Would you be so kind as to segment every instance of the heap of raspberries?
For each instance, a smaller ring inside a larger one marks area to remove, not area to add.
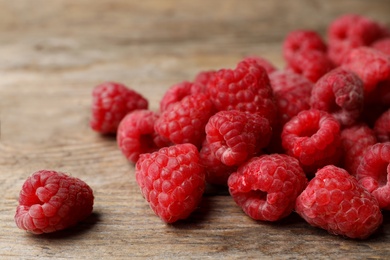
[[[200,204],[206,185],[219,185],[227,188],[236,204],[251,218],[262,221],[277,221],[295,212],[311,225],[345,237],[360,239],[365,239],[375,232],[383,221],[382,211],[390,209],[390,90],[390,28],[367,17],[349,14],[336,19],[329,25],[326,38],[311,30],[297,30],[288,34],[283,43],[283,56],[287,65],[280,69],[262,57],[252,56],[244,58],[233,68],[201,71],[191,80],[180,82],[170,87],[161,99],[158,112],[148,109],[148,101],[142,95],[120,83],[108,82],[97,86],[93,93],[91,128],[102,134],[116,133],[117,143],[124,156],[135,165],[135,177],[142,195],[155,213],[163,222],[170,223],[187,218]]]

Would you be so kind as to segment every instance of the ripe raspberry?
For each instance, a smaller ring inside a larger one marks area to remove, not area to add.
[[[186,81],[174,85],[169,89],[167,91],[164,95],[160,102],[160,111],[162,112],[164,111],[172,104],[182,100],[185,96],[195,95],[206,92],[205,87],[204,85],[197,83],[193,83]]]
[[[298,159],[302,167],[308,175],[314,172],[319,168],[329,164],[337,164],[341,155],[340,130],[340,126],[337,120],[327,112],[314,109],[310,109],[301,112],[284,125],[281,137],[283,146],[286,150],[288,154]]]
[[[272,88],[274,92],[275,99],[278,110],[278,121],[283,125],[293,117],[302,111],[310,108],[310,97],[312,89],[314,84],[302,75],[290,71],[282,70],[272,72],[269,76]]]
[[[312,90],[310,102],[312,108],[325,111],[331,114],[340,122],[341,126],[346,126],[354,124],[359,117],[363,109],[364,101],[364,93],[363,82],[357,75],[352,72],[339,67],[339,68],[332,70],[317,81]]]
[[[311,81],[315,82],[321,77],[328,72],[334,68],[334,66],[328,57],[326,53],[316,50],[305,52],[297,52],[289,61],[286,68],[298,74],[301,74]]]
[[[212,116],[209,120],[206,126],[206,139],[212,152],[214,153],[216,158],[226,165],[231,166],[238,165],[254,156],[263,148],[267,146],[271,138],[272,130],[268,120],[258,114],[252,114],[236,110],[230,110],[228,111],[221,111]]]
[[[154,125],[157,119],[158,119],[158,115],[152,111],[148,110],[134,110],[125,116],[120,123],[118,127],[117,136],[117,144],[121,151],[125,156],[128,160],[134,163],[138,160],[140,154],[153,152],[158,150],[160,144],[162,143],[158,141],[163,138],[157,134],[154,129]],[[166,143],[167,144],[163,146],[168,146],[170,144]]]
[[[272,154],[253,158],[239,167],[237,172],[231,174],[228,180],[229,191],[234,200],[244,211],[247,215],[256,220],[275,221],[288,216],[292,211],[295,205],[295,201],[297,197],[306,187],[307,181],[305,174],[296,159],[287,155],[281,154]]]
[[[366,189],[377,199],[379,203],[379,207],[386,210],[390,210],[390,185],[388,181],[390,173],[390,141],[385,143],[378,143],[368,148],[365,153],[358,168],[356,177],[360,184]]]
[[[365,95],[367,95],[374,90],[379,83],[386,80],[389,80],[390,76],[390,56],[388,56],[379,51],[369,47],[360,47],[350,51],[346,57],[342,65],[345,68],[352,71],[358,75],[363,81],[364,85]]]
[[[374,133],[372,129],[365,124],[360,124],[345,128],[341,132],[341,141],[343,152],[343,168],[348,171],[351,175],[356,176],[357,169],[366,150],[366,149],[375,144],[377,140]]]
[[[253,113],[258,113],[268,119],[273,124],[276,118],[276,106],[273,99],[273,94],[267,73],[264,68],[259,65],[254,59],[247,58],[240,62],[234,70],[228,69],[222,69],[216,72],[214,76],[210,80],[208,87],[210,97],[218,111],[229,110],[238,110]]]
[[[206,176],[206,182],[212,184],[218,185],[227,186],[227,182],[229,175],[237,170],[237,166],[228,166],[222,163],[221,160],[217,159],[215,155],[210,148],[210,146],[206,140],[205,140],[199,153],[201,165],[204,167]]]
[[[380,24],[366,17],[353,14],[347,14],[336,19],[328,26],[328,54],[330,58],[336,65],[340,65],[351,50],[361,46],[368,46],[375,41],[385,36],[383,25]]]
[[[377,138],[379,142],[390,142],[390,109],[389,109],[381,115],[376,121],[374,127],[374,131]]]
[[[304,52],[319,51],[325,53],[327,52],[327,47],[321,36],[317,32],[309,30],[296,30],[289,33],[284,40],[283,45],[283,55],[288,64],[292,59],[293,61],[295,53]]]
[[[374,42],[371,46],[371,47],[384,53],[387,55],[390,55],[390,37],[385,37],[387,38],[382,38]]]
[[[91,128],[99,133],[106,134],[116,133],[118,125],[126,114],[136,109],[147,109],[148,105],[148,101],[142,96],[133,90],[129,89],[123,84],[111,82],[107,82],[95,87],[92,93],[92,113],[90,123]]]
[[[203,142],[205,135],[205,126],[212,114],[214,114],[214,107],[207,94],[199,94],[197,95],[192,95],[184,97],[180,102],[173,103],[161,114],[155,125],[155,130],[158,134],[176,144],[187,143],[191,143],[199,147]]]
[[[250,56],[245,59],[253,59],[259,65],[263,67],[266,71],[268,75],[273,72],[277,70],[277,68],[268,60],[262,57],[256,56]]]
[[[148,202],[152,210],[166,223],[172,223],[178,220],[187,218],[196,208],[200,202],[205,188],[205,175],[204,170],[199,163],[199,155],[197,149],[194,145],[186,143],[162,148],[158,152],[141,154],[135,168],[136,180],[144,197]]]
[[[60,172],[45,170],[41,170],[32,174],[24,183],[20,192],[19,199],[19,204],[16,209],[15,220],[16,224],[19,228],[35,234],[48,233],[68,228],[85,219],[90,215],[93,209],[93,203],[94,199],[93,192],[87,184],[78,178],[72,177]]]
[[[315,176],[309,183],[306,189],[297,197],[295,211],[312,226],[321,228],[327,230],[330,234],[341,235],[356,239],[364,239],[370,236],[381,225],[383,218],[378,203],[375,198],[358,183],[356,179],[343,169],[332,165],[329,165],[317,171]]]

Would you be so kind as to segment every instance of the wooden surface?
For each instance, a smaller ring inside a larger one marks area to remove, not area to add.
[[[118,149],[114,138],[103,137],[91,131],[88,126],[92,88],[103,81],[117,81],[127,84],[149,99],[151,109],[157,109],[160,98],[172,84],[185,80],[192,80],[196,73],[203,70],[233,67],[242,57],[253,54],[265,57],[281,68],[284,64],[281,55],[281,42],[288,31],[296,29],[315,29],[323,35],[329,22],[343,13],[352,12],[363,14],[390,25],[390,0],[350,0],[324,1],[320,0],[278,1],[243,0],[191,1],[33,0],[0,0],[0,118],[1,122],[0,157],[0,259],[71,259],[193,258],[290,259],[303,258],[320,259],[387,258],[390,253],[390,214],[385,212],[385,222],[379,232],[366,241],[354,241],[330,235],[326,232],[309,226],[295,214],[277,223],[264,223],[251,220],[236,206],[225,190],[209,188],[200,206],[188,220],[171,225],[164,224],[152,212],[140,194],[135,182],[133,165],[128,164]],[[35,236],[19,230],[13,220],[20,188],[27,176],[40,169],[54,169],[69,173],[84,180],[93,188],[96,200],[93,215],[73,229],[47,235]]]

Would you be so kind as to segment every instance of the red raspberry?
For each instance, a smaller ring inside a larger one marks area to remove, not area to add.
[[[287,65],[287,69],[291,70],[296,73],[301,74],[311,81],[315,82],[321,77],[328,72],[334,68],[334,66],[328,57],[326,53],[316,50],[311,51],[303,52],[297,52],[289,61]]]
[[[158,134],[176,144],[187,143],[191,143],[199,147],[203,142],[205,135],[205,126],[212,114],[214,114],[214,107],[207,94],[199,94],[197,95],[192,95],[184,97],[180,102],[173,103],[161,114],[155,125],[155,129]]]
[[[294,55],[300,52],[304,52],[319,51],[325,53],[327,52],[327,47],[321,36],[317,32],[309,30],[296,30],[289,33],[286,37],[283,43],[283,55],[287,63],[294,59]]]
[[[258,114],[252,114],[236,110],[231,110],[227,111],[221,111],[212,116],[209,120],[206,126],[206,138],[211,150],[216,155],[214,156],[224,164],[229,166],[238,165],[242,163],[257,154],[263,148],[267,146],[271,138],[272,130],[268,120]]]
[[[196,95],[201,93],[205,93],[205,86],[199,83],[192,83],[187,81],[183,81],[185,82],[182,82],[172,86],[164,95],[160,102],[160,111],[164,111],[172,104],[182,100],[184,97],[192,95]]]
[[[357,75],[352,72],[339,67],[339,68],[332,70],[317,81],[312,90],[310,102],[312,108],[326,111],[335,117],[340,122],[341,126],[346,126],[354,124],[359,117],[363,109],[364,101],[364,93],[363,82]]]
[[[367,95],[374,90],[379,83],[386,80],[390,80],[390,56],[388,56],[379,51],[369,47],[359,47],[349,52],[349,55],[347,55],[342,65],[345,68],[354,72],[363,80],[364,84],[365,95]]]
[[[295,205],[295,201],[297,197],[306,187],[307,181],[305,174],[296,159],[284,154],[272,154],[253,158],[239,167],[237,172],[231,174],[228,180],[229,191],[234,200],[244,211],[247,215],[256,220],[272,221],[276,221],[289,215],[292,211]]]
[[[72,177],[60,172],[45,170],[41,170],[32,174],[24,183],[20,192],[19,203],[16,210],[15,219],[16,224],[19,228],[35,234],[48,233],[68,228],[87,218],[92,213],[94,199],[93,192],[87,184],[78,178]]]
[[[390,173],[390,141],[385,143],[378,143],[368,148],[365,153],[358,168],[356,177],[361,185],[371,193],[377,199],[379,203],[379,207],[386,210],[390,210],[390,184],[388,180]]]
[[[266,71],[268,75],[273,72],[277,70],[277,68],[268,60],[262,57],[256,56],[250,56],[245,59],[251,59],[255,60],[257,64],[263,67]]]
[[[235,70],[227,69],[222,69],[216,72],[214,77],[209,81],[208,88],[211,99],[218,111],[229,110],[238,110],[253,113],[259,113],[266,118],[273,124],[276,118],[276,106],[273,99],[273,94],[267,73],[264,68],[259,65],[256,60],[247,58],[240,62],[237,66]]]
[[[383,38],[376,41],[371,45],[371,47],[384,53],[387,55],[390,55],[390,37],[385,37],[387,38]]]
[[[278,110],[279,116],[278,121],[283,125],[293,117],[302,111],[310,108],[310,97],[312,89],[314,84],[302,75],[290,71],[282,70],[272,72],[269,76],[272,88],[274,92],[275,99]]]
[[[328,53],[330,58],[335,64],[340,65],[351,50],[361,46],[367,46],[384,36],[384,29],[382,25],[366,17],[353,14],[348,14],[335,19],[328,28],[328,45],[329,51]]]
[[[364,124],[360,124],[345,128],[341,132],[341,141],[344,154],[343,155],[343,166],[351,175],[356,176],[356,171],[367,148],[375,144],[377,140],[373,131],[373,130]]]
[[[227,182],[229,175],[237,170],[237,166],[228,166],[222,163],[221,160],[217,159],[215,155],[210,148],[210,146],[205,139],[199,154],[201,165],[204,167],[206,176],[206,182],[212,184],[218,185],[227,186]]]
[[[134,110],[125,116],[120,123],[118,127],[117,136],[117,142],[119,147],[121,151],[125,156],[128,160],[134,163],[138,160],[140,154],[144,153],[148,153],[152,152],[157,151],[161,144],[162,137],[157,134],[154,129],[155,122],[158,118],[158,115],[152,111],[148,110]],[[170,144],[167,143],[163,146],[167,146]]]
[[[341,155],[340,146],[341,148],[340,137],[340,126],[337,120],[327,112],[314,109],[310,109],[301,112],[284,125],[281,137],[283,146],[286,150],[288,154],[298,159],[306,173],[310,174],[314,172],[319,168],[329,164],[337,164]]]
[[[350,238],[363,239],[368,237],[377,230],[383,221],[383,217],[377,202],[375,198],[358,183],[356,179],[343,169],[332,165],[329,165],[317,171],[315,176],[309,183],[306,189],[297,197],[295,209],[298,214],[307,221],[310,225],[324,229],[332,234],[345,236]]]
[[[107,82],[95,87],[92,93],[92,113],[90,123],[92,129],[103,134],[115,133],[120,122],[126,114],[136,109],[147,109],[148,105],[148,101],[142,96],[135,91],[127,88],[125,85],[119,83]]]
[[[135,168],[136,180],[144,197],[148,202],[152,210],[166,223],[172,223],[178,220],[187,218],[196,208],[200,202],[205,188],[205,175],[204,170],[199,163],[199,155],[197,149],[194,145],[186,143],[162,148],[158,152],[141,154]]]
[[[376,136],[380,143],[381,142],[390,142],[390,109],[389,109],[383,113],[376,121],[374,127],[374,131]]]

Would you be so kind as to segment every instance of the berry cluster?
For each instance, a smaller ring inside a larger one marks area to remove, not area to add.
[[[118,145],[124,156],[135,165],[135,175],[142,194],[154,212],[166,223],[171,223],[188,217],[199,205],[206,185],[219,185],[227,187],[233,200],[252,219],[266,221],[278,221],[295,211],[311,225],[351,238],[365,239],[376,231],[383,221],[381,210],[390,210],[390,185],[388,181],[390,174],[390,29],[374,20],[358,15],[345,15],[334,20],[328,27],[327,41],[315,31],[299,30],[289,33],[283,43],[283,55],[286,62],[285,68],[279,69],[266,59],[255,56],[247,57],[238,62],[235,68],[223,68],[216,70],[202,71],[191,81],[184,81],[170,87],[161,99],[158,111],[148,110],[148,101],[139,93],[121,84],[110,82],[97,86],[93,92],[91,128],[102,134],[116,133]],[[26,227],[20,220],[16,220],[19,226]]]

